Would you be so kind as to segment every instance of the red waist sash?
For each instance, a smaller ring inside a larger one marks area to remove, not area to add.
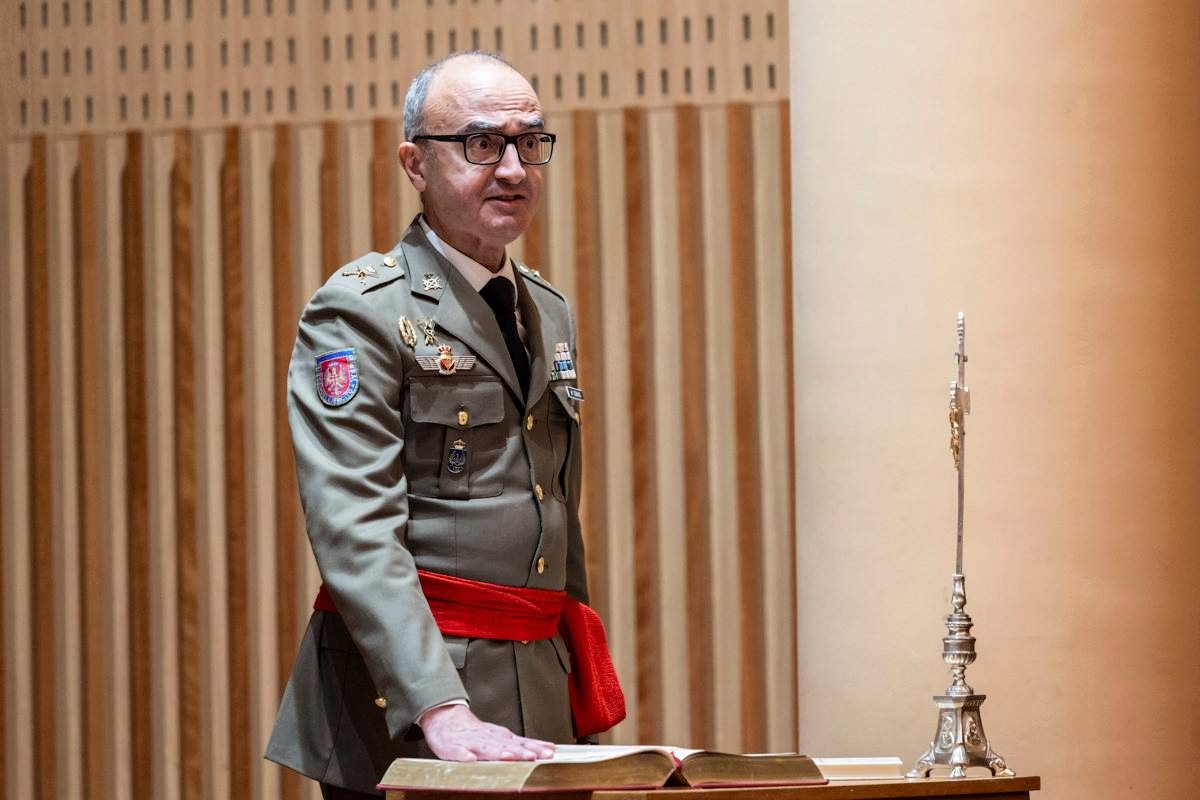
[[[418,570],[418,576],[425,596],[440,631],[445,635],[517,641],[542,640],[561,633],[571,655],[572,669],[567,682],[576,735],[582,737],[607,730],[626,717],[624,698],[608,648],[603,624],[594,610],[559,591],[506,586]],[[338,613],[331,597],[323,583],[313,604],[314,609]]]

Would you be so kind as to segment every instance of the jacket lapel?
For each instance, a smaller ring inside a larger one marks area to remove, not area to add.
[[[413,223],[405,234],[402,245],[409,268],[410,283],[413,293],[435,300],[438,304],[434,319],[436,325],[466,344],[477,357],[487,362],[503,380],[518,401],[518,407],[525,408],[518,381],[501,332],[490,307],[459,272],[436,252],[425,237],[418,223]],[[439,288],[426,288],[425,277],[430,276],[430,285]]]

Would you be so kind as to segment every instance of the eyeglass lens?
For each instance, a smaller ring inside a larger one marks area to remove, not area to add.
[[[502,159],[506,143],[505,136],[491,133],[482,133],[469,136],[464,142],[467,161],[482,165],[496,163]],[[522,163],[534,165],[545,164],[550,160],[553,149],[553,139],[548,135],[537,132],[530,132],[516,136],[515,145],[518,157]]]

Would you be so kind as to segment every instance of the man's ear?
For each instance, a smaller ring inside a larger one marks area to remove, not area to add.
[[[401,142],[398,148],[398,157],[401,165],[411,183],[418,193],[424,192],[426,187],[426,181],[424,173],[425,167],[424,152],[418,145],[412,142]]]

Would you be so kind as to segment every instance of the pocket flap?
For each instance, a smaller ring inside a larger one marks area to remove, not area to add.
[[[467,650],[470,639],[465,637],[445,636],[443,638],[451,659],[456,669],[462,670],[465,666]]]
[[[478,380],[472,381],[449,379],[435,380],[412,380],[409,392],[410,414],[412,421],[437,424],[458,428],[471,428],[482,425],[498,423],[504,419],[504,390],[499,380]]]
[[[579,421],[578,412],[579,401],[574,398],[572,390],[577,391],[575,387],[565,384],[557,384],[552,387],[554,394],[565,411],[568,417],[577,422]]]

